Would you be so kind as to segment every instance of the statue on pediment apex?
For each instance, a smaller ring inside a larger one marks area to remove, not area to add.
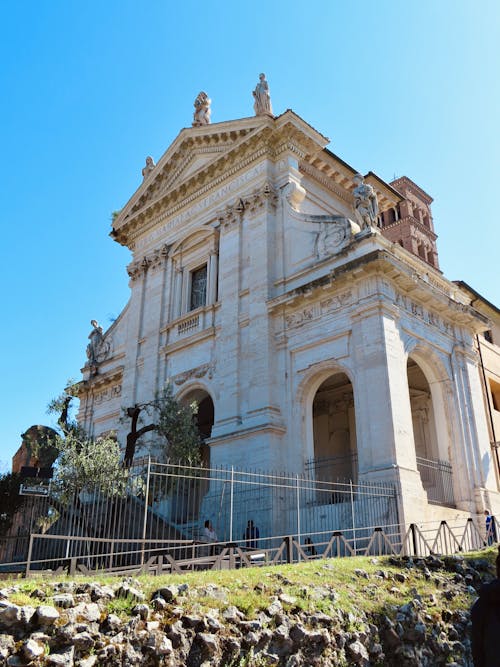
[[[211,100],[205,91],[201,91],[198,95],[194,102],[195,111],[193,115],[193,122],[192,124],[194,127],[206,125],[210,124],[211,108],[210,110]]]
[[[354,201],[354,207],[357,220],[361,228],[361,230],[377,226],[377,219],[379,211],[377,197],[374,188],[370,185],[364,182],[364,177],[358,173],[353,178],[356,187],[353,189]]]
[[[256,86],[255,89],[252,93],[254,98],[254,107],[255,115],[268,115],[273,116],[268,82],[266,81],[265,74],[261,73],[259,76],[259,81]]]
[[[153,171],[156,165],[152,157],[151,156],[147,156],[146,158],[146,162],[144,168],[142,169],[142,173],[143,179],[146,179],[149,174]]]

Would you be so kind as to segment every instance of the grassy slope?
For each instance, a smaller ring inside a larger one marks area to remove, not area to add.
[[[420,595],[425,602],[435,609],[436,617],[444,610],[469,609],[476,596],[465,587],[453,585],[454,573],[442,570],[432,573],[431,578],[426,578],[420,569],[390,564],[388,557],[368,558],[358,557],[309,561],[295,565],[251,568],[228,571],[208,571],[188,573],[182,575],[140,576],[136,579],[148,600],[152,592],[163,586],[182,583],[189,585],[189,594],[180,601],[186,612],[202,613],[215,606],[222,609],[235,604],[249,619],[268,607],[273,596],[286,594],[296,599],[292,602],[282,604],[285,610],[301,609],[308,612],[321,611],[327,613],[339,607],[347,612],[360,610],[370,613],[380,613],[389,611]],[[34,589],[47,589],[48,594],[46,603],[50,603],[49,580],[42,578],[4,580],[1,584],[2,589],[14,584],[20,589],[9,598],[18,605],[34,604],[30,594]],[[135,603],[128,600],[111,600],[109,610],[125,616]],[[494,547],[480,552],[466,554],[465,559],[487,558],[493,566],[497,551]],[[90,578],[74,577],[75,582],[98,581],[102,583],[117,583],[117,578],[104,575]],[[226,593],[222,601],[206,593],[210,584],[224,588]],[[335,592],[334,599],[314,595],[315,588],[326,587]],[[442,590],[451,586],[456,592],[452,600],[442,595]],[[60,576],[56,581],[65,581]]]

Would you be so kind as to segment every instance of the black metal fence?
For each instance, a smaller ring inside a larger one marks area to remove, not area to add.
[[[423,486],[427,493],[428,499],[430,503],[453,507],[455,506],[453,487],[453,477],[451,464],[447,461],[426,459],[421,457],[417,457],[417,468],[420,474]]]

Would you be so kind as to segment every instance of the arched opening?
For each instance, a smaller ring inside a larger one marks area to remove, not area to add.
[[[201,458],[203,467],[210,467],[210,447],[205,441],[211,437],[212,428],[214,423],[214,406],[212,398],[204,389],[197,388],[190,391],[179,399],[185,404],[189,404],[195,401],[199,407],[196,416],[196,420],[201,441]]]
[[[340,372],[332,375],[322,382],[315,395],[312,406],[313,420],[314,470],[316,479],[323,481],[357,481],[357,453],[353,386],[345,373]]]
[[[443,406],[438,404],[425,373],[417,362],[410,357],[407,364],[407,372],[417,465],[424,489],[426,490],[429,502],[437,504],[454,505],[452,477],[452,467],[449,460],[448,447],[448,440],[443,430],[445,426],[444,415],[440,414]]]
[[[190,468],[186,479],[178,485],[172,499],[172,516],[176,523],[184,524],[193,521],[197,523],[204,498],[209,489],[210,474],[205,470],[194,470]],[[206,441],[210,438],[214,421],[214,406],[212,398],[203,388],[198,387],[190,390],[178,398],[182,404],[190,404],[195,401],[199,407],[195,417],[200,439],[201,469],[210,468],[210,447]]]

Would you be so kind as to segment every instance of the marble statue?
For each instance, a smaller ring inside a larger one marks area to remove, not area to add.
[[[254,110],[256,115],[273,115],[268,83],[267,83],[264,72],[259,75],[259,82],[253,92],[254,102]]]
[[[372,186],[364,182],[364,177],[358,173],[353,178],[356,187],[353,189],[355,214],[362,231],[373,226],[377,226],[377,219],[379,211],[377,197],[375,192]]]
[[[211,100],[205,92],[201,91],[198,95],[194,102],[195,111],[193,115],[193,121],[192,125],[196,127],[210,124],[211,108],[210,110]]]
[[[156,165],[152,157],[151,156],[147,156],[146,158],[146,162],[145,166],[142,170],[143,179],[146,179],[149,174],[153,171]]]
[[[98,357],[103,339],[103,330],[96,320],[91,320],[91,324],[93,328],[88,337],[90,341],[87,347],[87,356],[90,364],[95,365],[98,361]]]

